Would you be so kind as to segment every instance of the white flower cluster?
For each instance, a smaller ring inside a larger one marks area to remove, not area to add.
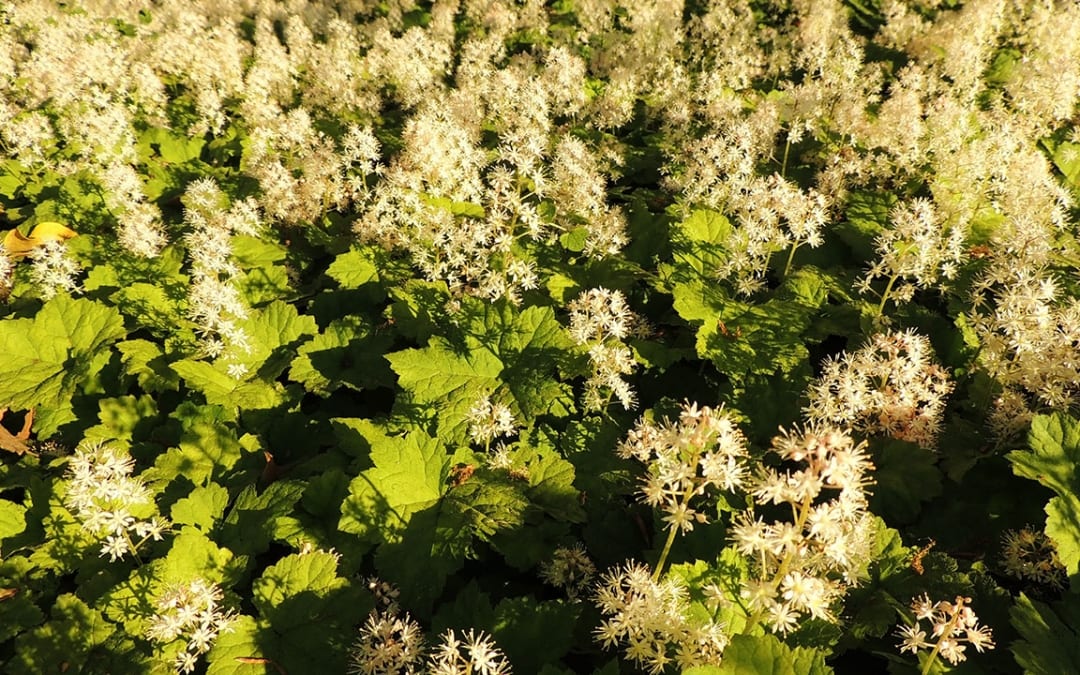
[[[454,630],[447,630],[434,648],[427,650],[422,628],[407,612],[403,613],[397,601],[399,591],[395,586],[372,576],[365,581],[375,598],[377,607],[369,613],[350,652],[349,673],[356,675],[410,675],[421,673],[428,675],[509,675],[511,669],[506,657],[487,635],[470,629],[459,638]]]
[[[540,576],[548,584],[563,588],[571,601],[577,600],[580,595],[591,583],[597,571],[584,546],[579,542],[570,547],[560,546],[554,552],[550,560],[541,565]]]
[[[233,619],[233,612],[221,609],[222,590],[219,586],[201,579],[196,579],[188,583],[175,586],[160,596],[155,603],[156,612],[147,631],[147,637],[153,641],[167,644],[181,638],[186,640],[185,648],[177,654],[174,664],[177,673],[191,673],[196,669],[198,657],[208,651],[219,634],[229,630]]]
[[[499,401],[493,402],[489,396],[484,396],[471,406],[466,417],[468,424],[469,436],[477,443],[482,443],[489,448],[491,441],[500,436],[512,436],[517,429],[513,414],[509,406]]]
[[[654,674],[662,673],[672,663],[683,669],[701,665],[718,665],[729,640],[723,625],[709,620],[703,621],[691,619],[688,592],[678,581],[670,577],[659,580],[655,579],[646,565],[628,561],[623,567],[606,572],[598,583],[595,600],[601,612],[607,617],[595,631],[596,639],[608,648],[622,644],[626,658]]]
[[[764,621],[774,632],[787,633],[795,629],[806,616],[835,622],[834,606],[861,577],[870,561],[874,527],[867,503],[866,486],[873,482],[869,475],[874,468],[865,452],[865,443],[857,444],[845,432],[830,426],[812,424],[800,432],[783,434],[773,439],[773,449],[783,461],[801,468],[781,470],[763,465],[749,482],[747,490],[759,505],[736,515],[731,532],[732,541],[751,566],[751,577],[740,593],[751,613],[750,624]],[[788,516],[768,523],[758,514],[774,504],[781,507],[778,512]]]
[[[938,654],[954,666],[966,660],[965,652],[968,645],[973,646],[979,653],[994,648],[991,628],[978,625],[978,618],[970,607],[971,599],[959,596],[952,602],[945,601],[931,602],[927,594],[912,600],[911,609],[916,618],[912,625],[900,627],[898,635],[902,640],[899,646],[901,653],[909,651],[914,654],[926,649],[931,649],[931,664]],[[925,619],[930,625],[929,641],[928,635],[922,624]],[[929,665],[923,672],[929,672]]]
[[[1014,389],[1006,388],[1001,393],[993,402],[987,419],[987,423],[998,444],[1002,444],[1010,442],[1027,429],[1033,419],[1034,415],[1024,394]]]
[[[1003,537],[1002,562],[1006,572],[1011,576],[1056,588],[1063,588],[1066,578],[1066,570],[1059,557],[1053,541],[1042,532],[1031,527],[1026,527],[1019,530],[1007,530]]]
[[[508,675],[513,671],[505,656],[488,635],[471,629],[463,633],[459,639],[455,631],[450,629],[443,634],[428,660],[426,672],[430,675]]]
[[[161,212],[155,204],[147,201],[140,177],[132,165],[120,162],[113,162],[99,172],[100,179],[105,190],[102,196],[108,207],[116,216],[119,232],[118,240],[123,247],[138,256],[149,258],[157,256],[168,241],[163,228]]]
[[[400,608],[398,600],[401,591],[394,585],[375,576],[372,576],[365,579],[365,585],[375,600],[377,608],[390,614],[397,614]]]
[[[29,254],[32,262],[31,271],[32,280],[43,298],[48,300],[60,292],[76,293],[82,290],[77,278],[83,269],[69,253],[65,242],[53,239],[34,247]]]
[[[590,410],[603,410],[614,396],[627,411],[635,406],[636,394],[622,376],[631,374],[636,366],[632,350],[623,343],[624,339],[643,330],[643,321],[629,309],[625,297],[620,291],[601,288],[595,288],[584,291],[567,305],[570,315],[570,333],[573,340],[579,345],[587,348],[593,372],[585,385],[585,407]]]
[[[217,357],[231,348],[237,353],[247,353],[250,339],[238,323],[247,316],[247,307],[232,279],[239,275],[239,270],[232,258],[231,237],[235,234],[257,236],[262,228],[259,213],[254,201],[247,199],[238,201],[228,207],[228,198],[212,178],[201,178],[188,185],[183,198],[185,222],[190,228],[184,239],[192,262],[191,275],[193,279],[188,298],[189,314],[203,336],[203,347],[209,357]]]
[[[683,405],[678,421],[658,423],[641,419],[616,451],[623,458],[635,458],[648,466],[648,471],[643,481],[641,501],[664,512],[663,520],[672,531],[687,532],[693,530],[694,524],[707,522],[706,514],[691,505],[691,500],[706,495],[711,488],[730,492],[744,487],[748,478],[746,438],[726,411],[687,403]]]
[[[1008,389],[1026,393],[1036,398],[1040,404],[1053,408],[1063,408],[1075,403],[1080,392],[1080,300],[1064,297],[1058,281],[1048,274],[1018,269],[1000,279],[986,279],[984,295],[976,299],[989,303],[992,297],[992,308],[977,307],[971,318],[981,344],[979,359],[991,376]]]
[[[66,473],[67,491],[64,500],[65,504],[92,534],[104,538],[100,555],[109,555],[111,561],[118,560],[128,553],[133,553],[148,539],[161,540],[170,523],[157,515],[144,517],[156,511],[150,492],[141,479],[131,475],[135,467],[134,460],[116,447],[106,444],[85,444],[78,447],[69,461]]]
[[[6,300],[13,286],[14,262],[7,252],[6,248],[0,242],[0,301]]]
[[[953,279],[967,256],[966,236],[967,228],[947,222],[933,201],[922,197],[896,205],[890,215],[892,227],[884,229],[876,238],[875,245],[879,256],[863,278],[860,288],[865,292],[870,290],[872,281],[879,278],[888,279],[880,299],[882,307],[890,299],[897,303],[909,301],[917,288],[936,288]],[[900,286],[895,285],[898,280],[905,280]]]
[[[364,675],[380,675],[390,673],[398,675],[411,675],[417,672],[424,650],[424,640],[422,628],[407,613],[400,615],[395,607],[381,611],[373,610],[360,629],[358,639],[354,642],[350,656],[349,673]]]
[[[880,333],[875,335],[861,349],[826,361],[821,376],[811,386],[808,392],[810,402],[806,410],[808,418],[813,421],[846,426],[867,434],[881,433],[928,448],[935,448],[947,397],[954,387],[946,371],[933,361],[933,351],[928,339],[912,330],[901,332]]]

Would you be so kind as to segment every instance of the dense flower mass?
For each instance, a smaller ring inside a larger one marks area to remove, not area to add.
[[[508,675],[513,671],[504,654],[486,634],[470,629],[459,637],[452,628],[442,635],[439,643],[432,651],[427,663],[427,672],[433,675]]]
[[[619,291],[614,291],[603,288],[594,288],[583,292],[568,304],[571,337],[579,345],[587,349],[592,373],[585,386],[585,406],[593,411],[603,409],[612,398],[617,399],[625,410],[630,410],[635,406],[636,394],[622,376],[633,374],[636,366],[632,350],[625,344],[624,340],[643,331],[644,325],[641,318],[628,307],[625,296]]]
[[[135,461],[120,449],[108,444],[83,444],[70,459],[66,475],[68,482],[65,503],[90,532],[103,540],[101,554],[115,561],[137,550],[140,544],[149,539],[161,540],[169,525],[168,521],[156,515],[151,491],[139,477],[133,476]]]
[[[748,477],[746,439],[727,412],[685,403],[677,422],[656,423],[642,418],[616,450],[621,457],[637,459],[647,465],[648,471],[642,482],[640,499],[645,503],[664,512],[663,520],[672,531],[690,532],[695,524],[707,522],[707,513],[691,506],[691,499],[717,490],[730,492],[743,487]]]
[[[663,673],[670,665],[684,669],[700,665],[719,665],[722,653],[729,640],[723,625],[713,622],[700,622],[691,618],[687,590],[673,579],[656,580],[647,566],[628,561],[623,567],[606,572],[598,582],[595,602],[606,618],[595,631],[596,639],[606,647],[623,646],[626,657],[651,673]]]
[[[933,352],[929,339],[911,330],[907,331],[875,334],[866,345],[856,351],[826,361],[821,376],[810,389],[807,413],[810,419],[833,424],[847,425],[867,434],[880,433],[929,448],[935,447],[945,408],[946,398],[954,386],[944,368],[933,361]]]
[[[735,545],[751,564],[751,578],[740,593],[752,612],[775,632],[787,634],[808,617],[837,622],[836,606],[849,588],[858,584],[865,574],[874,544],[874,519],[868,508],[867,487],[873,483],[873,468],[864,443],[859,444],[839,428],[814,424],[802,430],[790,431],[774,438],[772,450],[792,468],[781,470],[763,465],[748,482],[747,490],[759,506],[736,515],[731,535]],[[778,505],[785,517],[773,521],[763,515],[772,512],[769,505]]]
[[[954,666],[968,659],[966,652],[968,646],[973,646],[978,653],[995,648],[990,628],[979,625],[978,618],[970,607],[971,599],[958,596],[954,602],[943,601],[931,602],[928,595],[925,594],[912,600],[911,609],[915,617],[914,623],[900,628],[897,636],[902,638],[899,651],[915,653],[928,649],[932,650],[928,660],[932,663],[938,654]],[[929,635],[923,625],[922,621],[927,621],[930,629]]]
[[[232,611],[223,609],[220,605],[223,596],[221,588],[202,579],[195,579],[189,583],[175,586],[160,596],[155,603],[156,612],[147,631],[147,637],[156,642],[170,643],[182,638],[185,642],[184,648],[176,654],[174,665],[177,673],[190,673],[195,671],[198,657],[210,650],[219,633],[229,630],[234,616]]]
[[[350,658],[351,663],[349,672],[367,675],[390,673],[401,675],[410,675],[417,672],[424,648],[424,641],[421,627],[406,614],[397,617],[396,611],[387,610],[382,612],[372,611],[360,629],[360,635],[353,645]]]
[[[541,577],[546,583],[565,589],[569,600],[577,600],[580,594],[591,586],[597,570],[583,545],[578,543],[570,547],[560,547],[555,550],[551,559],[542,565],[540,572]]]
[[[0,4],[0,673],[222,671],[398,673],[633,672],[671,673],[701,665],[731,672],[796,671],[881,654],[890,606],[906,616],[899,647],[926,672],[970,658],[982,672],[1048,671],[1050,645],[1080,653],[1052,628],[1072,612],[1064,585],[1075,564],[1075,467],[1080,420],[1080,2],[1062,0],[22,0]],[[967,596],[995,599],[994,620],[1010,621],[1011,660],[976,620]],[[896,606],[923,585],[957,600]]]

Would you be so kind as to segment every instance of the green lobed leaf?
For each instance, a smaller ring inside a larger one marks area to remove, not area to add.
[[[1069,594],[1053,607],[1028,597],[1022,592],[1010,610],[1010,622],[1023,638],[1010,646],[1014,658],[1026,673],[1033,675],[1055,675],[1080,672],[1080,635],[1076,632],[1080,622],[1080,602],[1075,595]]]
[[[208,403],[232,409],[264,409],[277,407],[284,401],[284,388],[275,380],[288,365],[295,347],[306,336],[314,335],[318,332],[314,317],[299,314],[295,307],[280,301],[275,301],[263,308],[250,310],[250,315],[238,324],[249,339],[249,349],[228,359],[220,359],[212,364],[201,360],[187,359],[170,364],[170,368],[183,378],[188,385],[204,395]],[[246,366],[247,374],[238,378],[229,374],[228,367],[235,364]]]
[[[527,486],[483,470],[457,484],[452,484],[451,471],[454,461],[439,440],[416,431],[396,438],[375,432],[367,434],[371,445],[370,456],[374,466],[353,479],[349,486],[349,494],[342,504],[339,528],[378,546],[375,562],[381,576],[401,587],[403,601],[418,607],[428,606],[441,591],[449,575],[460,568],[465,557],[471,553],[473,538],[489,539],[496,534],[520,528],[530,503],[524,494]]]
[[[230,242],[232,254],[242,271],[233,281],[249,305],[255,306],[293,296],[295,292],[283,261],[287,258],[287,248],[265,237],[254,237],[247,235],[234,235]]]
[[[769,673],[773,675],[828,675],[834,671],[825,663],[826,652],[819,650],[799,647],[790,648],[773,635],[767,634],[761,636],[739,635],[733,636],[730,644],[725,649],[721,665],[691,668],[684,671],[685,675],[743,675],[749,673]]]
[[[530,503],[523,493],[519,482],[503,474],[485,469],[477,469],[472,477],[448,490],[438,506],[439,512],[447,514],[447,519],[452,521],[454,512],[460,514],[460,519],[473,534],[482,540],[488,541],[497,533],[508,531],[512,533],[520,529],[524,523],[524,517]]]
[[[889,226],[889,213],[898,200],[896,196],[887,192],[854,191],[847,199],[846,219],[835,226],[835,231],[861,260],[871,260],[876,256],[875,238]]]
[[[26,527],[26,521],[25,517],[26,511],[25,507],[7,500],[0,499],[0,540],[20,534]]]
[[[245,561],[228,548],[220,546],[205,535],[190,528],[186,528],[175,537],[161,567],[160,576],[155,580],[167,585],[189,582],[194,579],[199,578],[228,587],[234,583]]]
[[[138,142],[144,157],[148,157],[155,150],[166,163],[173,164],[182,164],[199,158],[206,141],[200,136],[189,137],[172,129],[157,127],[151,127],[141,133]]]
[[[291,359],[292,349],[307,336],[317,335],[318,329],[314,317],[300,314],[294,306],[281,301],[276,301],[259,309],[251,310],[249,317],[239,324],[250,339],[250,350],[237,357],[236,361],[245,365],[265,379],[273,379],[281,374]]]
[[[5,664],[5,672],[15,675],[39,675],[43,673],[63,673],[74,667],[91,669],[94,650],[101,648],[116,629],[115,625],[106,620],[99,611],[91,608],[74,594],[65,594],[58,597],[51,611],[50,621],[16,638],[13,658]]]
[[[548,601],[540,602],[530,597],[516,597],[501,600],[495,608],[495,623],[493,629],[493,637],[517,672],[539,672],[542,666],[555,663],[572,648],[576,621],[581,611],[581,606],[561,601]]]
[[[170,514],[174,524],[181,525],[191,525],[205,533],[211,531],[222,518],[228,503],[229,497],[227,489],[215,483],[210,483],[204,486],[198,486],[185,497],[173,504]]]
[[[235,378],[227,372],[227,366],[222,362],[211,364],[204,361],[186,359],[174,363],[169,366],[189,387],[203,394],[207,403],[211,405],[218,405],[231,409],[237,408],[254,410],[274,408],[282,404],[284,400],[283,388],[277,383],[258,379],[251,381]]]
[[[406,416],[414,417],[435,408],[441,430],[446,429],[446,438],[463,440],[465,436],[467,411],[476,401],[498,387],[503,366],[497,356],[486,350],[455,350],[441,338],[433,338],[429,347],[396,352],[385,356],[398,376],[398,385],[409,393],[409,404],[418,406],[419,410],[402,411]],[[403,405],[396,404],[400,411]]]
[[[247,235],[234,235],[230,240],[230,246],[233,257],[242,268],[265,267],[285,260],[287,256],[287,251],[285,247],[264,237],[255,237]]]
[[[920,512],[921,504],[934,498],[942,493],[942,474],[937,465],[937,458],[933,452],[915,444],[893,439],[874,444],[873,456],[875,485],[871,489],[870,503],[874,512],[892,521],[903,522],[913,522]]]
[[[379,280],[379,267],[372,251],[356,249],[352,249],[337,256],[327,270],[326,274],[337,282],[343,288],[354,289]]]
[[[309,623],[331,623],[337,618],[343,618],[341,610],[350,610],[349,605],[356,599],[348,581],[337,574],[338,555],[324,551],[314,551],[306,553],[289,555],[265,569],[260,577],[252,583],[252,602],[260,613],[278,633],[284,633],[299,625]]]
[[[289,278],[289,273],[284,265],[277,265],[269,264],[244,270],[236,277],[234,282],[247,304],[251,306],[257,306],[272,302],[293,299],[296,295],[293,280]]]
[[[71,513],[63,504],[62,497],[56,493],[55,485],[36,479],[31,484],[30,494],[36,508],[27,512],[33,517],[39,515],[34,512],[40,509],[45,512],[40,515],[40,526],[42,533],[42,544],[31,553],[30,558],[35,567],[44,570],[52,570],[62,573],[70,572],[83,563],[85,557],[92,549],[95,556],[101,543]]]
[[[682,318],[697,327],[696,347],[699,357],[712,360],[719,371],[738,381],[748,374],[770,374],[777,371],[792,372],[809,358],[805,334],[811,326],[815,310],[801,302],[774,298],[762,304],[747,304],[731,298],[720,287],[708,286],[699,281],[678,283],[673,287],[674,307]]]
[[[93,374],[92,365],[97,357],[106,352],[106,347],[125,335],[122,317],[116,309],[90,299],[73,299],[66,295],[60,295],[45,303],[32,319],[4,319],[0,323],[0,406],[20,410],[41,407],[64,411],[71,411],[71,397],[79,385]],[[62,419],[75,419],[70,412],[66,412],[49,424],[39,424],[35,430],[42,437],[51,436]]]
[[[273,664],[260,661],[268,658],[266,646],[268,629],[259,625],[253,617],[246,615],[235,616],[228,631],[219,634],[206,658],[208,664],[207,675],[263,675],[274,672]]]
[[[105,442],[115,440],[131,441],[136,431],[145,434],[154,425],[158,416],[158,409],[152,396],[145,394],[138,397],[129,395],[125,396],[99,399],[97,403],[99,424],[84,431],[83,436],[84,442]]]
[[[435,504],[447,489],[446,481],[451,467],[451,460],[438,440],[417,431],[401,437],[384,437],[371,439],[371,459],[375,466],[353,479],[349,487],[349,496],[343,503],[339,528],[373,542],[396,540],[414,514]]]
[[[296,481],[276,481],[260,492],[254,485],[248,485],[237,496],[220,529],[219,541],[238,555],[257,555],[266,551],[274,537],[278,521],[292,514],[296,504],[303,495],[305,485]]]
[[[147,340],[138,339],[119,342],[116,346],[121,355],[124,372],[135,377],[138,384],[144,391],[151,392],[175,391],[179,389],[180,378],[176,372],[169,367],[168,360],[162,348],[155,343]]]
[[[1016,475],[1038,481],[1058,494],[1046,505],[1047,518],[1045,532],[1054,541],[1060,558],[1070,576],[1080,573],[1080,467],[1080,422],[1062,412],[1049,415],[1037,415],[1032,421],[1028,437],[1029,451],[1019,450],[1007,454]]]
[[[731,234],[732,226],[726,216],[716,211],[701,209],[694,211],[686,218],[675,226],[673,233],[673,256],[676,263],[684,265],[696,272],[698,276],[711,276],[714,271],[723,265],[727,257],[724,245]]]
[[[400,286],[387,289],[393,301],[386,313],[401,334],[418,342],[426,342],[431,336],[441,333],[446,323],[446,307],[451,298],[445,282],[432,282],[416,279],[408,280]]]
[[[449,576],[461,568],[465,557],[470,553],[472,536],[468,521],[460,509],[437,501],[429,507],[412,515],[408,524],[395,539],[381,544],[376,552],[375,563],[380,577],[394,584],[401,589],[401,601],[419,613],[425,613],[442,591]]]
[[[31,561],[23,557],[9,557],[0,562],[0,587],[6,595],[0,603],[0,642],[5,642],[18,635],[24,633],[43,622],[45,617],[35,602],[38,598],[29,586],[28,581],[35,569]]]
[[[851,617],[851,634],[860,639],[868,637],[881,638],[895,627],[897,619],[897,609],[915,595],[925,590],[926,583],[911,567],[913,550],[904,546],[898,531],[890,528],[880,518],[875,516],[871,561],[866,579],[849,591],[844,607],[845,615]]]
[[[178,444],[157,457],[153,468],[144,473],[144,478],[170,481],[178,477],[182,477],[198,485],[206,482],[212,477],[224,477],[229,475],[243,458],[255,454],[236,435],[235,431],[223,423],[224,413],[215,406],[199,406],[185,402],[170,416],[181,420],[181,430]]]
[[[325,397],[343,386],[357,391],[364,386],[390,385],[392,376],[382,355],[392,343],[392,337],[387,334],[378,334],[361,316],[351,316],[332,321],[322,333],[299,347],[296,358],[291,363],[289,374],[291,380],[302,383],[308,391]]]
[[[519,312],[510,303],[478,303],[477,311],[462,328],[463,338],[460,345],[443,338],[433,338],[427,347],[396,352],[386,357],[399,377],[398,384],[408,392],[408,398],[397,403],[396,410],[408,419],[420,422],[434,414],[440,436],[448,442],[464,442],[467,435],[467,412],[476,401],[503,386],[513,396],[513,409],[521,424],[527,425],[538,415],[565,416],[573,407],[573,399],[568,388],[555,380],[556,369],[572,344],[550,308],[533,306]]]
[[[287,672],[341,672],[345,663],[345,650],[353,638],[352,625],[362,619],[370,608],[359,588],[337,574],[338,554],[326,550],[289,555],[267,568],[252,585],[253,603],[278,637],[272,651],[274,660],[280,662]]]
[[[575,472],[573,464],[563,458],[553,449],[544,448],[522,453],[518,459],[527,466],[528,486],[526,494],[532,503],[538,506],[551,516],[562,521],[576,523],[584,522],[585,518],[584,510],[581,504],[581,492],[574,486]]]
[[[137,326],[147,329],[156,336],[164,338],[172,334],[178,326],[191,325],[186,316],[183,297],[178,297],[162,286],[143,282],[137,282],[123,285],[108,298],[125,314],[132,319]]]

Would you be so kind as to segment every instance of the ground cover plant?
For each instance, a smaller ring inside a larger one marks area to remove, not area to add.
[[[20,1],[0,7],[0,669],[6,673],[695,673],[1080,673],[1080,245],[1080,4],[1039,0],[456,0]]]

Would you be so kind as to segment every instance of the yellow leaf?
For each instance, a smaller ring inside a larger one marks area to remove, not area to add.
[[[23,257],[29,254],[33,249],[50,241],[64,241],[78,234],[61,223],[49,221],[37,224],[28,236],[23,235],[16,229],[9,231],[4,239],[3,246],[10,257]]]

